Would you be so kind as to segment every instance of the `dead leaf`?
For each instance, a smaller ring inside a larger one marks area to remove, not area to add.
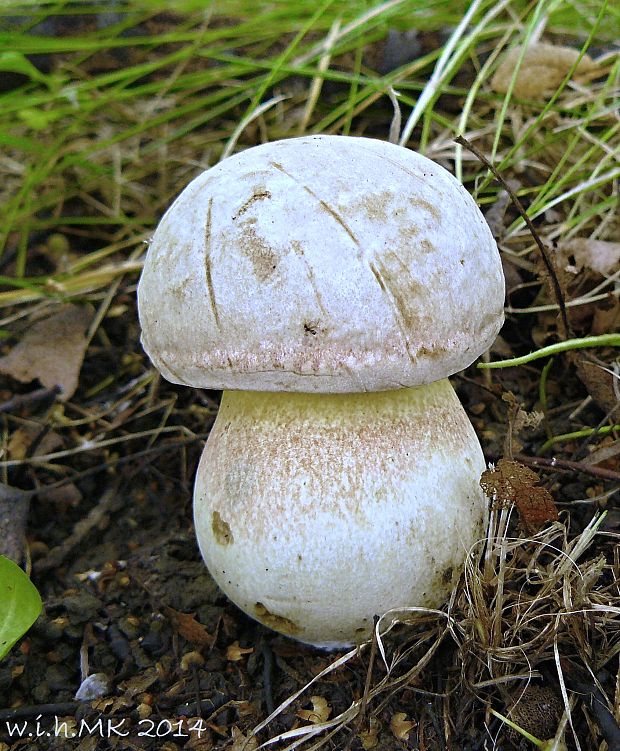
[[[483,472],[480,480],[480,484],[485,493],[492,501],[496,508],[505,508],[514,503],[517,489],[522,486],[531,486],[538,482],[539,478],[537,473],[516,461],[501,458],[494,469],[490,469]]]
[[[94,701],[91,703],[91,707],[104,714],[109,708],[114,706],[115,700],[113,697],[107,697]]]
[[[411,730],[415,728],[417,724],[415,721],[406,721],[407,714],[402,712],[394,714],[390,721],[390,728],[397,739],[403,741],[408,741]]]
[[[76,751],[96,751],[98,741],[96,733],[92,735],[87,735],[82,738],[76,748]]]
[[[537,485],[539,478],[538,474],[519,462],[501,458],[494,469],[489,469],[482,473],[480,484],[485,493],[492,501],[495,509],[507,508],[512,504],[516,505],[521,520],[528,531],[533,532],[541,528],[547,522],[557,520],[558,514],[553,497],[549,491]]]
[[[150,667],[143,672],[118,684],[118,688],[123,692],[122,696],[115,697],[112,709],[110,713],[112,714],[125,709],[130,706],[135,706],[136,702],[135,697],[143,693],[160,679],[156,668]],[[101,707],[102,712],[105,707]]]
[[[30,502],[30,495],[16,488],[0,483],[0,554],[3,555],[21,565],[24,556],[25,544],[25,532]]]
[[[186,614],[166,606],[163,609],[164,614],[168,617],[177,633],[191,643],[200,646],[212,646],[214,642],[214,637],[208,633],[205,627],[196,620],[193,614]]]
[[[231,747],[231,751],[255,751],[258,746],[258,742],[255,736],[250,733],[246,736],[234,725],[231,730],[233,742]]]
[[[20,460],[26,457],[29,446],[31,445],[32,439],[31,435],[25,430],[21,428],[17,428],[11,435],[7,446],[7,455],[10,460]]]
[[[517,434],[524,429],[530,429],[538,427],[544,418],[544,412],[534,411],[528,412],[520,408],[519,408],[515,416],[513,427],[513,431]]]
[[[261,715],[260,708],[251,702],[246,700],[239,701],[235,701],[233,704],[239,718],[243,718],[250,717],[257,721],[260,719]]]
[[[55,718],[55,736],[58,738],[66,738],[64,739],[74,738],[77,734],[77,722],[75,718],[70,716],[62,717]]]
[[[533,487],[521,486],[516,489],[515,500],[515,504],[517,508],[521,519],[528,530],[535,531],[543,527],[548,522],[558,520],[558,511],[551,493],[546,489],[542,487]]]
[[[612,242],[579,237],[560,243],[557,253],[566,269],[575,273],[583,269],[592,270],[603,276],[611,275],[620,265],[620,242]]]
[[[573,48],[544,43],[535,43],[528,46],[525,52],[514,83],[513,93],[517,98],[539,100],[554,92],[564,79],[579,56],[579,50]],[[497,93],[506,93],[509,88],[515,68],[518,64],[523,48],[522,46],[517,46],[508,51],[499,65],[491,81],[491,86]],[[586,53],[579,62],[573,74],[574,80],[587,79],[595,75],[598,68],[597,64]]]
[[[579,378],[586,388],[588,393],[596,404],[606,413],[609,413],[616,408],[618,402],[614,387],[614,375],[599,364],[591,361],[577,352],[567,353],[568,358],[574,365]]]
[[[21,382],[29,382],[37,378],[46,388],[61,387],[62,391],[58,398],[63,401],[70,399],[77,388],[79,375],[87,345],[85,335],[93,317],[93,307],[67,304],[59,307],[49,316],[33,324],[20,341],[5,357],[0,358],[0,373],[8,375]]]
[[[601,335],[620,330],[620,300],[616,297],[598,301],[594,307],[594,313],[591,325],[591,331],[592,335]]]
[[[200,719],[196,718],[195,720],[190,720],[187,725],[187,728],[183,728],[183,732],[187,732],[191,737],[183,747],[184,751],[211,751],[214,746],[213,738],[211,733],[208,729],[206,730],[202,727]],[[200,732],[197,731],[200,727]],[[194,729],[192,732],[192,725]]]
[[[325,698],[320,696],[311,696],[310,698],[313,708],[312,710],[301,710],[297,712],[297,717],[313,724],[318,724],[327,721],[331,713],[331,709],[328,704]]]
[[[252,647],[248,648],[241,648],[237,640],[227,647],[226,659],[230,661],[239,661],[247,654],[251,654],[254,650]]]
[[[377,719],[373,717],[370,717],[368,729],[360,732],[359,736],[362,746],[365,751],[369,751],[377,746],[378,742],[379,723]]]
[[[583,463],[592,465],[596,465],[616,457],[620,452],[620,440],[614,440],[610,438],[602,440],[600,447],[593,449],[589,455],[583,459]]]
[[[522,446],[518,439],[519,433],[525,429],[537,427],[544,418],[543,412],[526,412],[519,403],[514,394],[508,391],[503,393],[502,398],[508,405],[508,413],[507,417],[508,427],[504,449],[504,454],[510,456],[514,453],[521,450]]]

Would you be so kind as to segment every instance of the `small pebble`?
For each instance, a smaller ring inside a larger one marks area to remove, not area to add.
[[[110,691],[110,681],[106,674],[102,673],[94,673],[84,679],[75,695],[75,699],[82,701],[92,700],[101,698],[107,695]]]

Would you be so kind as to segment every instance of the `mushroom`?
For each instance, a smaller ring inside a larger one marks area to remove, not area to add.
[[[478,481],[485,464],[477,437],[447,377],[466,367],[491,345],[503,321],[504,283],[497,246],[473,198],[445,169],[413,151],[374,139],[338,136],[307,136],[260,145],[228,158],[195,178],[165,214],[151,242],[137,292],[144,348],[163,375],[174,383],[225,391],[199,465],[194,492],[195,527],[202,555],[214,579],[233,602],[264,625],[325,649],[349,645],[369,637],[375,615],[396,607],[439,607],[454,585],[471,545],[481,536],[486,502]]]

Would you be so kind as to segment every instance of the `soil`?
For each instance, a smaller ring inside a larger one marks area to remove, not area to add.
[[[194,537],[191,512],[192,469],[198,462],[202,439],[179,446],[177,441],[161,439],[158,453],[143,457],[127,452],[125,465],[116,457],[82,470],[87,476],[35,499],[30,510],[28,535],[34,581],[44,598],[45,610],[29,633],[0,665],[0,737],[0,749],[179,749],[256,748],[256,740],[245,741],[253,727],[341,655],[327,654],[275,634],[246,617],[219,592],[201,560]],[[374,716],[378,751],[408,748],[440,749],[441,706],[439,697],[446,676],[458,670],[458,656],[449,644],[438,651],[426,672],[421,696],[414,684],[395,693]],[[323,697],[332,716],[344,711],[364,693],[370,657],[368,648],[296,699],[260,737],[261,741],[302,724],[303,712],[313,707],[310,697]],[[205,421],[199,405],[207,403],[210,415],[201,428],[208,429],[218,394],[179,388],[161,382],[156,403],[175,402],[175,419],[197,412]],[[461,381],[459,391],[464,404],[498,403],[475,380]],[[485,420],[473,417],[485,431],[487,450],[499,452],[505,426],[492,420],[491,409]],[[361,750],[364,726],[353,723],[329,748]],[[459,731],[462,750],[480,748],[485,734],[465,722]],[[401,741],[389,730],[398,712],[416,720]],[[455,697],[456,708],[462,702],[463,718],[468,716],[474,695]],[[131,319],[123,333],[127,342],[136,341],[136,324]],[[384,677],[384,667],[374,659],[372,684]],[[585,495],[586,489],[573,481],[570,492]],[[30,475],[40,483],[46,472],[38,469]],[[198,433],[199,419],[194,416],[189,426]],[[93,363],[87,358],[85,383]],[[29,406],[23,411],[36,412],[42,408]]]

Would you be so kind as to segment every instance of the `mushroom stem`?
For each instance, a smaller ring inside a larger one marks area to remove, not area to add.
[[[271,628],[318,646],[331,648],[353,644],[368,637],[375,615],[400,606],[437,607],[443,602],[462,569],[466,553],[482,533],[485,501],[478,481],[485,465],[478,439],[448,379],[427,385],[375,393],[325,394],[226,391],[198,468],[194,499],[195,526],[202,554],[217,584],[241,609]]]

